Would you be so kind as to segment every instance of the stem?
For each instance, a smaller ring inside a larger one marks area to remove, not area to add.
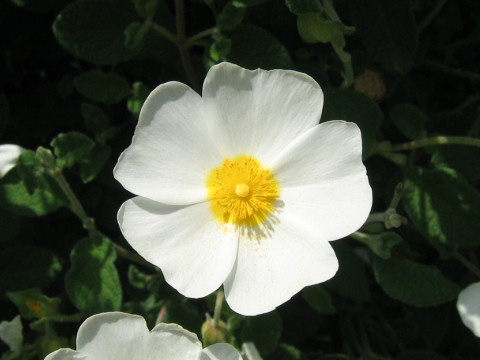
[[[166,38],[166,39],[175,44],[178,44],[178,41],[177,36],[176,36],[165,28],[156,23],[151,21],[147,21],[148,26],[152,27],[151,28],[159,33]]]
[[[384,223],[385,221],[385,213],[383,212],[381,213],[373,213],[369,215],[365,223],[366,224],[374,222],[380,222]]]
[[[466,258],[458,252],[454,252],[453,255],[453,257],[459,261],[472,273],[479,278],[480,278],[480,270],[476,265],[471,262]]]
[[[190,37],[186,40],[186,46],[189,47],[195,45],[195,42],[205,37],[209,36],[213,34],[218,30],[216,29],[218,28],[214,27],[202,31]]]
[[[448,74],[457,76],[465,78],[474,81],[479,81],[480,83],[480,74],[456,68],[451,67],[431,60],[425,59],[421,59],[421,62],[423,62],[423,64],[428,65],[435,69]]]
[[[214,320],[213,318],[214,324],[214,328],[218,328],[218,327],[220,320],[221,313],[224,297],[224,291],[221,289],[219,289],[217,293],[217,294],[214,311]]]
[[[95,224],[94,219],[88,216],[82,205],[65,178],[60,168],[56,167],[54,169],[50,169],[48,173],[55,179],[68,199],[70,203],[69,209],[82,221],[83,226],[88,232],[90,237],[101,236],[99,237],[104,237],[101,231],[98,230]],[[139,255],[130,252],[112,241],[111,242],[118,255],[124,258],[142,265],[149,266],[153,266]]]
[[[456,136],[439,136],[437,137],[429,138],[417,140],[402,144],[392,145],[391,151],[401,151],[419,148],[429,146],[443,145],[450,144],[467,145],[471,146],[480,147],[480,139],[470,137]]]
[[[350,237],[359,242],[363,244],[367,244],[367,241],[370,237],[371,236],[364,233],[362,233],[357,231],[349,235]]]
[[[177,41],[176,43],[178,47],[181,59],[182,65],[189,80],[191,84],[195,91],[201,94],[201,87],[194,69],[191,60],[190,55],[188,51],[185,28],[184,5],[184,0],[175,0],[175,13],[176,19],[177,37]]]
[[[437,16],[443,8],[447,1],[448,0],[438,0],[435,4],[435,5],[430,11],[421,23],[419,24],[418,29],[418,35],[420,35],[430,24]]]

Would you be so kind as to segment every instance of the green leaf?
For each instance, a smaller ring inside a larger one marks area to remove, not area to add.
[[[318,12],[322,11],[322,7],[320,1],[318,0],[285,0],[285,2],[287,6],[291,12],[297,15],[299,15],[311,12]]]
[[[361,39],[367,49],[374,58],[385,66],[402,74],[408,72],[413,65],[414,59],[418,44],[418,39],[416,25],[411,2],[408,0],[349,0],[352,19],[358,35]]]
[[[18,159],[17,163],[17,167],[24,185],[29,194],[32,195],[39,184],[39,178],[44,175],[44,168],[40,160],[37,156],[35,152],[28,150],[21,154]]]
[[[431,170],[415,167],[407,167],[402,170],[405,178],[402,200],[406,211],[411,221],[430,241],[433,245],[474,246],[480,245],[480,221],[480,193],[473,187],[458,173],[451,169]]]
[[[8,291],[15,291],[22,290],[33,287],[45,288],[52,284],[62,270],[62,262],[55,254],[48,250],[42,248],[30,246],[20,246],[6,249],[0,252],[0,293],[3,294]]]
[[[461,145],[449,145],[447,146],[439,146],[435,151],[431,159],[431,162],[433,166],[439,169],[451,168],[459,172],[468,180],[472,182],[480,181],[480,148]]]
[[[275,351],[271,356],[272,359],[279,360],[299,360],[303,359],[303,356],[301,351],[297,348],[292,345],[287,344],[283,343],[280,343]]]
[[[332,245],[339,261],[339,268],[335,276],[324,284],[328,289],[336,292],[345,297],[361,302],[368,301],[370,298],[369,283],[365,270],[364,263],[353,251],[348,245],[337,242],[333,242]]]
[[[115,311],[120,309],[122,301],[122,289],[119,277],[114,263],[116,256],[115,251],[109,239],[97,237],[98,238],[87,238],[78,242],[73,249],[70,256],[72,264],[65,277],[65,287],[68,297],[78,309],[89,314],[108,311]]]
[[[110,159],[111,150],[108,146],[100,144],[95,144],[95,145],[88,155],[88,156],[81,158],[79,162],[80,166],[80,175],[83,183],[87,183],[95,179],[101,171],[106,163]]]
[[[124,30],[128,25],[136,20],[135,12],[132,2],[127,0],[78,0],[68,5],[57,17],[53,24],[53,31],[56,38],[62,47],[80,59],[97,64],[107,65],[116,64],[131,59],[136,53],[138,49],[129,49],[124,46]]]
[[[72,167],[83,159],[91,152],[95,145],[95,142],[85,135],[78,132],[68,132],[70,133],[59,134],[52,140],[51,145],[57,158],[57,165],[62,168],[70,168]]]
[[[97,134],[107,129],[108,125],[109,125],[110,121],[109,117],[105,114],[101,108],[93,104],[87,103],[81,103],[81,113],[84,120],[84,123],[87,128],[95,134]]]
[[[228,38],[221,34],[219,35],[214,36],[214,40],[215,40],[210,47],[210,56],[215,62],[221,61],[226,59],[228,55],[231,51],[232,41]]]
[[[332,302],[332,299],[329,293],[320,285],[311,286],[307,287],[302,290],[302,296],[311,307],[318,312],[324,314],[331,314],[335,313],[335,308]]]
[[[6,209],[18,215],[27,216],[38,216],[45,215],[54,211],[60,207],[68,204],[68,201],[59,186],[53,178],[45,174],[37,178],[36,188],[30,195],[22,180],[19,170],[16,167],[0,179],[0,205]]]
[[[425,124],[428,120],[428,117],[417,107],[415,105],[406,103],[397,105],[389,112],[389,116],[391,120],[400,131],[408,138],[414,140],[425,136]]]
[[[82,74],[74,79],[74,85],[77,91],[92,101],[108,104],[114,104],[119,102],[130,94],[130,85],[126,79],[113,73],[107,73],[97,70],[92,70]]]
[[[149,29],[149,27],[146,23],[133,22],[126,28],[124,33],[125,35],[125,42],[124,44],[126,48],[133,49],[139,47],[143,40]]]
[[[373,269],[376,280],[386,293],[393,298],[413,306],[422,307],[429,307],[439,305],[455,299],[461,289],[454,283],[446,279],[437,267],[419,264],[412,261],[394,256],[387,260],[374,256],[373,259]]]
[[[134,116],[138,118],[141,109],[143,104],[150,92],[149,88],[145,84],[141,82],[135,82],[133,85],[133,91],[132,96],[128,99],[127,104],[128,109]]]
[[[363,157],[367,158],[374,153],[377,143],[377,135],[380,129],[383,115],[377,103],[365,95],[351,90],[330,88],[324,90],[325,102],[321,120],[323,122],[330,120],[342,120],[354,122],[358,125],[362,133],[363,149]]]
[[[220,29],[228,31],[233,29],[240,25],[244,18],[246,14],[246,6],[240,2],[236,1],[229,1],[224,7],[222,11],[217,18],[217,23]]]
[[[275,311],[254,317],[248,317],[246,318],[240,334],[241,342],[246,342],[250,341],[254,342],[258,350],[262,356],[266,356],[272,353],[276,348],[278,344],[282,330],[282,321],[280,315]]]
[[[291,59],[285,47],[273,35],[261,28],[251,25],[240,25],[231,34],[232,47],[230,52],[227,56],[227,60],[249,69],[263,68],[262,69],[291,68]]]
[[[58,306],[60,302],[60,298],[51,298],[45,295],[37,288],[34,288],[15,292],[7,292],[7,295],[10,300],[15,303],[22,317],[26,319],[44,318],[56,315],[58,312]]]

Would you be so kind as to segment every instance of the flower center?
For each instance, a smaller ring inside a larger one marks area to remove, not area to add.
[[[211,201],[211,209],[216,219],[224,223],[232,223],[237,225],[260,226],[274,210],[274,203],[280,194],[280,187],[278,182],[273,175],[270,169],[265,169],[260,162],[260,161],[249,155],[241,155],[233,159],[227,157],[221,166],[212,169],[207,177],[207,184],[208,196]]]

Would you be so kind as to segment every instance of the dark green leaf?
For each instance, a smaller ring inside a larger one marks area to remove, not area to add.
[[[425,136],[425,130],[424,128],[425,124],[428,120],[428,118],[419,108],[412,104],[401,104],[397,105],[389,112],[389,116],[391,120],[402,133],[408,138],[414,140]]]
[[[448,360],[447,358],[435,352],[428,350],[404,350],[394,359],[397,360]]]
[[[109,117],[104,113],[102,109],[95,105],[88,103],[81,103],[81,113],[86,127],[95,134],[99,133],[107,129],[110,121]]]
[[[52,140],[51,145],[57,158],[57,164],[62,168],[70,168],[82,160],[91,152],[95,145],[95,142],[85,135],[78,132],[71,132],[63,134],[59,134]]]
[[[451,168],[459,172],[468,180],[474,182],[480,180],[480,148],[460,145],[450,145],[448,146],[438,147],[432,155],[431,162],[435,167],[440,169],[447,168]]]
[[[42,318],[57,315],[57,309],[61,299],[55,298],[51,298],[45,295],[38,289],[33,288],[16,292],[8,292],[7,295],[10,300],[15,303],[22,317],[26,319]]]
[[[242,3],[234,1],[229,1],[224,7],[222,11],[217,18],[217,23],[219,27],[223,30],[228,30],[226,31],[232,30],[241,24],[246,14],[246,7]]]
[[[68,51],[80,59],[97,64],[116,64],[130,59],[136,54],[136,50],[128,49],[124,47],[124,30],[128,25],[136,20],[135,13],[132,2],[127,0],[77,0],[66,7],[57,17],[53,25],[53,32],[58,42]]]
[[[262,356],[266,356],[272,353],[276,348],[278,344],[282,330],[282,321],[277,311],[272,311],[272,312],[254,317],[246,317],[241,333],[241,342],[245,342],[250,341],[254,342],[258,350]]]
[[[60,259],[52,252],[43,248],[27,246],[9,248],[0,252],[0,293],[3,294],[7,291],[15,291],[22,290],[33,287],[45,288],[52,284],[62,269],[62,264]]]
[[[373,55],[373,57],[385,66],[402,74],[406,73],[413,65],[414,58],[418,43],[418,39],[416,25],[411,2],[408,0],[349,0],[352,19],[359,35],[368,51]]]
[[[303,356],[301,351],[297,348],[291,345],[283,343],[280,343],[275,351],[271,356],[272,359],[279,360],[299,360],[303,359]]]
[[[149,29],[148,25],[144,23],[132,22],[125,30],[125,42],[124,44],[126,48],[133,49],[139,47],[143,40]]]
[[[80,172],[81,178],[84,183],[87,183],[95,179],[101,171],[106,163],[110,159],[111,150],[108,146],[100,144],[95,144],[95,145],[91,152],[87,156],[82,158],[79,162],[80,166]]]
[[[231,50],[227,57],[227,60],[247,68],[252,69],[260,68],[264,69],[287,68],[291,67],[291,59],[285,47],[270,33],[259,27],[248,25],[240,25],[232,32],[231,37],[232,45]]]
[[[78,242],[71,252],[71,259],[72,265],[65,277],[65,288],[70,299],[75,306],[80,310],[90,314],[107,311],[112,311],[119,310],[122,302],[122,289],[119,277],[114,263],[116,256],[115,251],[109,239],[103,238],[87,238]]]
[[[311,286],[307,287],[302,290],[302,296],[311,307],[315,310],[321,313],[326,314],[331,314],[335,313],[335,308],[332,302],[332,299],[329,293],[320,285]]]
[[[353,252],[352,248],[347,245],[340,242],[333,242],[332,244],[339,261],[339,269],[334,277],[326,283],[326,287],[346,297],[360,302],[370,300],[369,282],[365,271],[364,264],[357,255]]]
[[[68,201],[60,188],[54,179],[45,174],[37,179],[37,183],[34,192],[30,195],[23,182],[20,174],[17,168],[14,168],[0,180],[0,205],[6,209],[16,214],[26,216],[39,216],[47,214],[56,210],[60,207],[68,204]]]
[[[391,258],[391,249],[397,245],[402,242],[402,238],[397,233],[393,232],[384,232],[380,234],[369,235],[362,241],[371,249],[373,253],[385,260]]]
[[[155,14],[157,7],[161,0],[135,0],[134,2],[138,13],[144,18],[147,19],[152,19]]]
[[[180,324],[184,328],[199,334],[203,321],[203,317],[199,314],[197,310],[191,303],[187,302],[183,302],[177,303],[168,306],[167,311],[163,320],[164,322]]]
[[[113,73],[107,73],[97,70],[91,70],[75,78],[74,83],[76,90],[89,99],[100,103],[111,104],[117,103],[128,96],[130,93],[130,87],[128,81],[124,78]]]
[[[35,152],[29,150],[22,153],[18,158],[17,167],[24,185],[29,194],[32,195],[39,184],[39,178],[44,175],[44,168],[40,160],[37,156]]]
[[[444,244],[464,246],[480,246],[480,221],[480,193],[474,188],[458,173],[451,169],[431,170],[415,167],[403,168],[403,173],[405,177],[404,190],[402,200],[410,219],[415,225],[433,244]]]
[[[217,61],[225,60],[230,52],[231,50],[232,43],[231,39],[228,38],[222,35],[217,35],[216,37],[215,35],[215,40],[212,44],[210,48],[210,56],[213,60],[219,62]]]
[[[393,298],[413,306],[422,307],[429,307],[439,305],[455,299],[461,289],[454,283],[446,279],[437,267],[419,264],[412,261],[394,256],[387,260],[374,256],[373,259],[373,269],[376,280],[386,293]]]
[[[311,12],[318,12],[322,11],[322,6],[319,0],[285,0],[285,2],[287,6],[291,12],[297,15],[303,14]]]
[[[363,157],[367,158],[375,151],[377,142],[377,137],[382,121],[382,113],[377,103],[365,95],[351,90],[339,89],[333,89],[331,88],[324,91],[325,99],[325,103],[321,120],[323,122],[330,120],[342,120],[354,122],[358,125],[362,133],[363,149]]]

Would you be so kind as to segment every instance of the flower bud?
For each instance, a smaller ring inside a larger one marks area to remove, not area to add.
[[[215,326],[214,320],[207,316],[207,320],[203,324],[201,328],[201,332],[203,341],[205,347],[212,345],[216,343],[229,343],[230,341],[231,335],[226,325],[223,321],[219,321],[216,327]]]

